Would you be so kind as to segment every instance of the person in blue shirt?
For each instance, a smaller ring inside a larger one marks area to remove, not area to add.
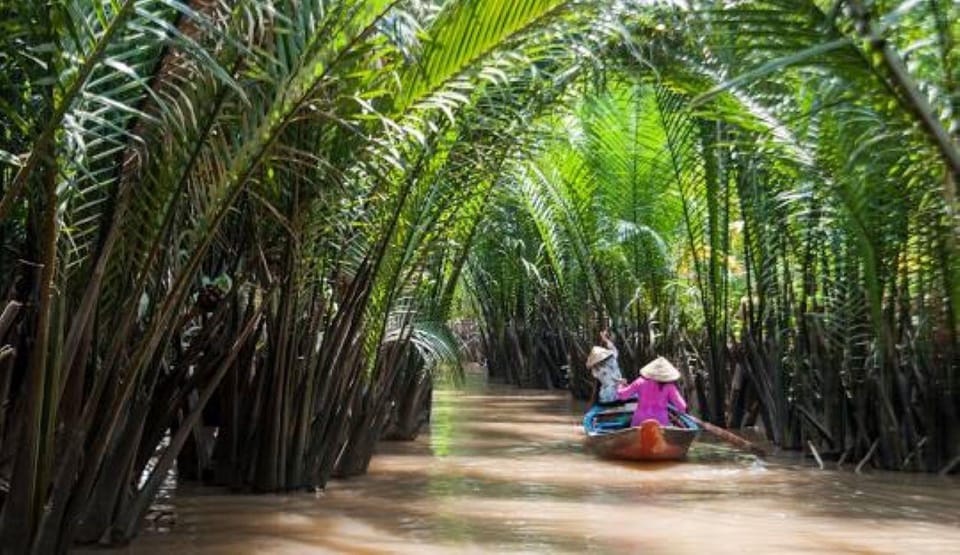
[[[587,359],[586,366],[599,383],[597,394],[597,400],[603,404],[614,403],[618,401],[618,387],[626,383],[622,375],[618,362],[618,351],[610,337],[609,330],[602,330],[601,335],[601,340],[607,347],[594,346]]]

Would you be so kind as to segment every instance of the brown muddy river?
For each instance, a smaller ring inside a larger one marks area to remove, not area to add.
[[[369,553],[842,553],[960,553],[960,481],[953,478],[872,472],[857,476],[849,469],[823,471],[797,458],[760,460],[712,443],[696,441],[687,462],[666,464],[601,462],[581,449],[580,407],[562,393],[477,388],[436,392],[431,430],[412,443],[382,443],[366,477],[333,482],[320,494],[270,495],[229,495],[207,488],[177,491],[172,499],[174,523],[145,531],[135,543],[119,552],[142,554]]]

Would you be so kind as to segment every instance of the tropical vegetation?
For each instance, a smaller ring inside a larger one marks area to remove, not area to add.
[[[257,492],[322,488],[332,476],[364,472],[380,436],[415,437],[434,374],[458,360],[452,317],[476,320],[491,377],[526,386],[566,387],[582,398],[591,392],[582,361],[600,328],[613,329],[628,373],[658,353],[677,360],[698,413],[734,428],[759,423],[772,442],[877,467],[950,472],[960,466],[957,211],[960,8],[948,0],[890,1],[400,0],[3,0],[0,4],[0,122],[0,532],[6,552],[64,552],[71,544],[129,542],[173,467],[179,475]]]

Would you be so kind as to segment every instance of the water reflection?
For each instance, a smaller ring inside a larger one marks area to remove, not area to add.
[[[316,495],[234,496],[204,489],[179,491],[172,501],[177,518],[171,533],[146,532],[128,551],[132,553],[332,553],[567,552],[649,552],[694,553],[789,552],[925,553],[960,552],[960,489],[955,479],[884,473],[856,476],[849,472],[821,471],[786,459],[761,461],[714,444],[698,442],[685,463],[640,464],[599,461],[581,450],[579,420],[582,409],[569,401],[563,393],[476,389],[437,392],[431,431],[413,443],[384,443],[365,477],[332,483],[326,492]]]

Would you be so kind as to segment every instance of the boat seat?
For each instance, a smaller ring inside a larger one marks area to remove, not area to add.
[[[625,427],[629,424],[629,419],[617,419],[604,422],[596,422],[593,427],[597,430],[612,430],[621,429]]]

